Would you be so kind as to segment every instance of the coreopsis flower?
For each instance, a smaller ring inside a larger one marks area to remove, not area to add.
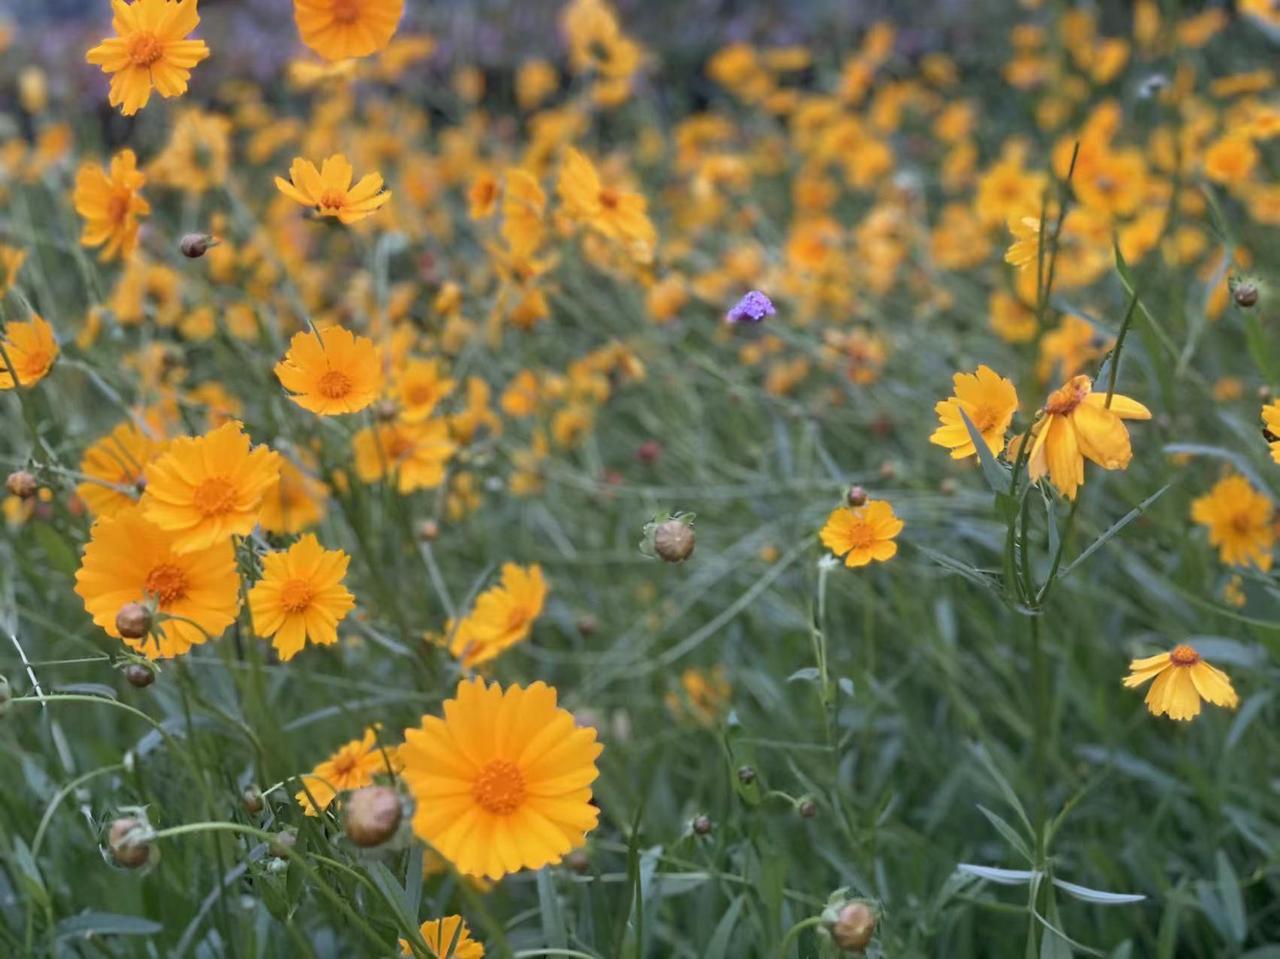
[[[337,624],[355,605],[354,597],[342,583],[349,564],[349,557],[343,550],[325,550],[314,535],[307,534],[285,551],[270,553],[262,558],[263,576],[248,594],[255,633],[271,640],[282,661],[291,660],[308,641],[317,645],[331,645],[337,642]]]
[[[317,215],[335,217],[344,224],[351,224],[368,217],[389,201],[391,193],[383,190],[383,177],[377,173],[368,173],[352,187],[353,167],[343,154],[335,154],[324,160],[319,171],[311,161],[296,157],[291,165],[289,182],[277,176],[274,183],[281,193],[301,204],[313,208]]]
[[[163,151],[150,163],[149,172],[157,182],[194,193],[201,193],[220,186],[225,182],[229,167],[231,150],[230,139],[232,125],[230,118],[196,109],[182,110],[174,121],[168,142]]]
[[[1040,241],[1041,223],[1038,217],[1023,216],[1010,219],[1008,226],[1014,240],[1005,253],[1005,261],[1021,270],[1038,263],[1040,255]]]
[[[1147,408],[1131,398],[1118,394],[1112,395],[1108,406],[1106,393],[1092,392],[1092,381],[1088,376],[1078,375],[1050,395],[1040,417],[1030,431],[1031,446],[1027,462],[1028,476],[1034,482],[1048,476],[1055,487],[1066,497],[1073,500],[1084,480],[1084,462],[1086,458],[1107,470],[1126,469],[1132,456],[1129,434],[1123,421],[1130,419],[1147,420],[1151,415]]]
[[[457,383],[446,376],[439,359],[410,359],[397,374],[392,391],[401,411],[400,415],[406,422],[417,422],[427,418],[434,412],[439,402],[449,395]]]
[[[398,750],[381,748],[377,741],[378,726],[368,727],[362,738],[350,741],[341,746],[327,759],[317,765],[311,773],[300,777],[306,788],[298,791],[294,798],[303,808],[307,816],[318,816],[329,807],[338,794],[362,788],[373,783],[376,776],[381,774],[392,775],[400,771],[402,765]]]
[[[880,500],[868,500],[861,506],[841,506],[832,511],[820,532],[820,541],[838,557],[843,557],[846,565],[851,568],[868,565],[872,561],[887,561],[897,554],[895,539],[905,525],[894,513],[890,503]]]
[[[331,326],[316,331],[304,330],[294,334],[284,358],[273,369],[297,406],[320,415],[338,415],[356,412],[367,407],[377,399],[383,387],[382,353],[372,340],[339,326]]]
[[[210,55],[205,41],[186,39],[199,23],[196,0],[112,0],[114,37],[105,39],[86,53],[86,60],[111,75],[109,101],[112,106],[119,106],[123,115],[133,115],[148,103],[153,89],[165,98],[179,97],[186,92],[191,70]]]
[[[1154,679],[1145,700],[1149,712],[1153,715],[1168,715],[1171,719],[1188,721],[1200,714],[1202,699],[1215,705],[1231,708],[1238,706],[1238,697],[1225,673],[1206,662],[1194,648],[1186,644],[1180,644],[1171,651],[1144,658],[1134,659],[1130,664],[1130,674],[1122,681],[1125,687],[1134,688]]]
[[[430,920],[422,923],[419,931],[428,948],[433,959],[443,959],[447,956],[451,959],[483,959],[485,952],[484,945],[471,938],[471,931],[460,915],[450,915],[440,919]],[[401,939],[399,942],[403,955],[412,956],[412,950],[407,940]]]
[[[1221,561],[1227,565],[1238,566],[1252,565],[1264,572],[1271,568],[1275,531],[1273,520],[1274,507],[1270,499],[1263,493],[1257,490],[1243,476],[1231,475],[1220,479],[1209,492],[1193,501],[1190,514],[1194,521],[1207,527],[1209,542],[1218,548]]]
[[[725,668],[720,664],[709,671],[693,667],[687,668],[681,673],[678,691],[670,691],[664,698],[665,705],[674,717],[681,720],[688,720],[703,726],[713,726],[725,712],[730,702],[732,690]]]
[[[294,0],[294,14],[301,38],[306,45],[325,59],[335,61],[367,56],[386,48],[394,35],[403,13],[404,0]]]
[[[174,547],[181,552],[207,548],[234,535],[248,535],[257,523],[263,497],[279,480],[279,455],[264,445],[254,447],[239,422],[231,421],[199,437],[182,437],[172,440],[168,450],[146,469],[146,487],[140,505],[147,520],[175,534]]]
[[[352,439],[357,476],[366,483],[376,482],[388,476],[394,476],[398,492],[405,494],[421,489],[437,488],[444,480],[447,465],[458,445],[450,439],[448,424],[439,417],[416,422],[410,422],[400,419],[360,430]]]
[[[76,211],[86,222],[79,242],[86,247],[101,247],[100,260],[109,261],[119,256],[127,257],[136,249],[139,229],[138,218],[149,215],[152,207],[139,193],[146,182],[146,175],[137,168],[137,157],[131,149],[124,149],[112,158],[109,169],[93,163],[82,163],[76,175],[73,200]]]
[[[318,523],[324,516],[329,490],[326,484],[314,477],[287,458],[280,457],[280,482],[264,495],[258,522],[266,531],[282,534],[294,534]]]
[[[121,638],[116,622],[120,610],[128,603],[152,604],[160,614],[148,637],[123,639],[128,646],[152,658],[171,658],[220,635],[236,618],[241,601],[234,549],[228,539],[198,550],[179,550],[177,533],[163,530],[147,520],[138,506],[128,506],[95,521],[77,574],[75,589],[95,623],[112,636]]]
[[[60,350],[51,325],[38,315],[33,315],[30,320],[6,323],[0,342],[4,354],[0,356],[0,390],[11,390],[17,387],[28,388],[36,384],[48,374],[59,354]],[[7,355],[7,362],[2,358]]]
[[[111,516],[134,505],[136,501],[131,492],[140,490],[144,484],[146,467],[167,448],[165,440],[149,428],[145,429],[127,419],[86,449],[80,464],[80,472],[87,478],[76,487],[76,493],[96,516]]]
[[[987,365],[980,365],[974,373],[956,373],[953,378],[954,396],[935,405],[940,425],[930,437],[930,442],[948,449],[953,460],[975,455],[977,450],[962,416],[963,412],[983,439],[993,455],[999,455],[1004,448],[1006,432],[1018,407],[1017,393],[1012,381],[1001,377]]]
[[[1206,176],[1218,183],[1229,185],[1235,185],[1247,180],[1259,161],[1259,153],[1251,141],[1246,137],[1238,135],[1228,135],[1211,144],[1205,151],[1203,163]]]
[[[412,825],[415,833],[453,863],[461,874],[498,879],[509,873],[559,863],[568,852],[585,844],[586,834],[596,827],[599,811],[591,802],[591,785],[599,774],[595,762],[602,750],[593,728],[576,726],[572,713],[557,706],[557,691],[541,682],[506,688],[477,679],[460,681],[454,698],[443,703],[443,717],[424,716],[420,727],[406,730],[400,755],[404,763],[403,777],[417,801]]]
[[[656,241],[656,232],[647,214],[647,200],[643,195],[636,193],[625,193],[614,187],[604,185],[591,161],[575,149],[568,147],[557,185],[557,189],[566,213],[572,220],[583,223],[612,239],[651,250]]]
[[[1264,436],[1268,443],[1273,461],[1280,463],[1280,401],[1273,401],[1262,408],[1261,414],[1264,424]]]
[[[546,196],[536,178],[525,169],[509,169],[506,174],[502,206],[503,222],[500,233],[506,242],[511,258],[516,261],[529,259],[542,244],[545,232],[544,223]]]
[[[23,249],[0,244],[0,298],[15,286],[18,274],[26,258],[26,253]]]
[[[477,596],[472,612],[454,628],[449,650],[467,669],[488,661],[529,636],[534,622],[541,613],[547,596],[548,588],[540,566],[534,564],[526,568],[507,562],[501,569],[502,582]]]

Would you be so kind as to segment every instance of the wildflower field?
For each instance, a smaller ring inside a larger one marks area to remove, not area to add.
[[[1274,0],[905,4],[686,5],[629,3],[437,4],[419,0],[110,0],[47,5],[0,0],[0,690],[0,957],[514,957],[734,959],[741,957],[1280,957],[1280,586],[1273,573],[1280,466],[1280,8]]]

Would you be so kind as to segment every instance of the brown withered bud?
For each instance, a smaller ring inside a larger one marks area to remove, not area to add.
[[[679,563],[689,558],[695,547],[695,534],[691,525],[679,519],[668,519],[657,526],[654,532],[653,549],[659,557],[669,563]]]
[[[183,236],[180,241],[179,248],[182,255],[188,258],[196,259],[204,256],[210,248],[212,237],[206,234],[192,233]]]
[[[1258,284],[1252,280],[1242,280],[1234,285],[1232,292],[1235,303],[1241,308],[1248,309],[1256,305],[1260,296]]]
[[[846,494],[846,500],[849,506],[854,507],[864,506],[868,499],[868,492],[860,485],[855,484],[849,488]]]
[[[145,638],[150,632],[153,622],[152,612],[144,604],[136,602],[130,602],[123,605],[117,613],[115,624],[118,631],[123,638],[136,640]]]
[[[155,676],[154,671],[141,663],[132,663],[124,668],[123,674],[127,682],[135,688],[146,688],[154,682]]]
[[[241,799],[242,807],[247,815],[255,816],[261,813],[265,807],[265,800],[259,788],[255,785],[250,785],[243,790],[241,794]]]
[[[649,439],[642,443],[636,450],[636,457],[642,463],[646,465],[651,465],[659,460],[663,451],[662,443],[654,439]]]
[[[151,857],[152,847],[148,839],[149,827],[143,820],[131,817],[125,817],[112,821],[108,832],[107,849],[113,862],[120,867],[127,869],[136,869],[146,865]]]
[[[705,836],[711,833],[713,829],[713,822],[707,815],[698,815],[692,820],[691,829],[696,835]]]
[[[34,497],[38,490],[38,482],[35,476],[27,470],[18,470],[9,474],[6,480],[6,489],[12,495],[24,500]]]
[[[589,613],[582,613],[577,620],[577,627],[579,632],[585,637],[589,637],[595,634],[599,628],[599,623],[596,617]]]
[[[585,851],[581,849],[575,849],[566,855],[564,859],[564,863],[566,867],[575,873],[580,874],[586,874],[590,869],[590,861]]]
[[[425,542],[432,542],[439,536],[440,530],[438,522],[433,519],[428,519],[421,522],[418,528],[418,537]]]
[[[362,848],[369,848],[381,845],[394,836],[401,822],[403,811],[400,797],[392,787],[375,785],[358,789],[349,796],[345,804],[343,819],[346,836],[354,844]]]
[[[841,908],[836,920],[830,927],[832,937],[838,947],[846,952],[859,953],[865,950],[870,943],[875,931],[877,919],[874,912],[867,904],[860,902],[849,902]]]

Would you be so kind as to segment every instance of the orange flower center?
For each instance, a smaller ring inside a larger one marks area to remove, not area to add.
[[[329,370],[321,376],[317,387],[320,394],[329,399],[340,399],[345,397],[351,392],[353,385],[349,376],[343,372],[336,370]]]
[[[315,595],[315,591],[309,582],[301,579],[291,579],[286,582],[282,588],[280,596],[280,603],[286,613],[295,614],[305,611],[311,604]]]
[[[966,411],[976,430],[980,433],[985,433],[994,428],[999,421],[1000,413],[992,407],[983,405]]]
[[[43,373],[51,363],[51,356],[45,349],[37,348],[28,352],[23,356],[19,365],[22,372],[28,377],[37,376]]]
[[[212,477],[200,483],[195,489],[193,495],[193,506],[206,517],[218,516],[229,512],[235,507],[237,490],[234,484],[225,477]]]
[[[397,430],[392,432],[386,438],[386,452],[389,458],[396,460],[401,459],[414,449],[414,442],[409,436]]]
[[[341,24],[352,24],[360,18],[360,0],[333,0],[331,11],[335,22]]]
[[[601,205],[609,210],[616,210],[620,203],[621,198],[617,190],[610,187],[601,188],[598,198]]]
[[[127,54],[130,61],[135,67],[148,68],[161,59],[164,53],[164,45],[154,33],[142,32],[133,36],[128,45]]]
[[[1180,644],[1170,653],[1170,660],[1176,666],[1191,666],[1200,661],[1200,657],[1197,651],[1188,645]]]
[[[1075,376],[1065,385],[1052,393],[1044,407],[1044,411],[1051,415],[1068,415],[1091,393],[1091,380],[1086,376]]]
[[[321,194],[318,204],[322,210],[332,210],[336,211],[345,208],[347,197],[345,190],[328,189]]]
[[[157,603],[162,609],[184,598],[187,592],[188,585],[186,571],[174,564],[162,563],[151,569],[147,575],[144,585],[144,592],[149,595],[155,597]]]
[[[435,397],[435,390],[432,385],[425,383],[411,385],[407,392],[407,399],[410,405],[424,405],[432,401]]]
[[[859,521],[848,531],[848,541],[852,549],[867,549],[875,543],[874,529],[867,523]]]
[[[129,211],[131,199],[131,193],[126,190],[114,190],[107,199],[107,219],[113,223],[121,223],[126,219]]]
[[[520,770],[513,762],[503,759],[495,759],[486,764],[481,770],[472,787],[472,795],[475,801],[486,810],[497,815],[509,815],[518,809],[524,801],[526,794],[526,788],[523,775]]]
[[[345,752],[343,752],[336,757],[333,761],[333,771],[338,778],[345,778],[356,768],[356,757]]]

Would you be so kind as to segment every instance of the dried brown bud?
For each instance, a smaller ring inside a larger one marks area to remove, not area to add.
[[[877,919],[874,912],[867,904],[860,902],[850,902],[842,907],[835,922],[830,929],[832,937],[838,947],[847,952],[862,952],[870,943],[875,931]]]
[[[126,680],[131,686],[141,689],[150,686],[154,681],[155,675],[152,669],[140,663],[132,663],[124,668],[123,673]]]
[[[692,820],[691,826],[692,830],[696,835],[705,836],[711,833],[713,829],[713,822],[707,815],[699,815]]]
[[[145,638],[150,632],[153,622],[151,610],[142,603],[130,602],[123,605],[117,613],[115,624],[118,631],[123,638],[136,640]]]
[[[599,628],[599,623],[596,617],[589,613],[584,613],[577,619],[577,627],[579,632],[585,637],[589,637],[595,634]]]
[[[179,244],[179,248],[184,257],[195,259],[204,256],[210,247],[212,237],[206,234],[191,233],[182,237]]]
[[[25,470],[17,470],[7,476],[6,485],[7,491],[14,496],[25,500],[34,497],[38,490],[38,483],[36,477],[31,473]]]
[[[147,823],[140,819],[132,817],[124,817],[113,821],[109,826],[107,848],[112,860],[117,865],[126,869],[136,869],[146,865],[151,858],[152,846],[148,840],[150,829]]]
[[[657,461],[661,456],[663,449],[662,445],[658,440],[651,439],[645,441],[637,448],[636,453],[637,459],[642,463],[646,465],[651,465]]]
[[[854,507],[859,507],[863,505],[867,502],[868,496],[867,491],[860,485],[855,484],[849,488],[846,495],[846,499],[849,506]]]
[[[654,532],[654,550],[660,558],[669,563],[683,562],[693,553],[695,546],[695,534],[691,525],[679,519],[668,519],[657,526]]]
[[[1234,285],[1232,292],[1235,303],[1240,307],[1246,309],[1251,308],[1257,304],[1260,294],[1258,284],[1252,280],[1242,280]]]
[[[815,802],[811,798],[805,797],[800,800],[796,806],[797,812],[801,818],[808,819],[816,818],[818,812],[818,808]]]
[[[590,861],[585,851],[581,849],[575,849],[566,855],[564,859],[565,866],[572,871],[578,874],[584,874],[590,871]]]
[[[265,803],[263,795],[256,785],[250,785],[243,790],[241,795],[242,803],[242,807],[248,815],[255,816],[262,812],[265,807]]]
[[[418,537],[425,542],[433,542],[438,536],[440,532],[440,528],[438,522],[433,519],[428,519],[421,522],[418,528]]]
[[[374,847],[386,843],[396,832],[402,819],[402,804],[399,796],[393,788],[386,786],[368,786],[355,791],[347,799],[344,810],[344,824],[346,836],[357,846],[364,848]]]

